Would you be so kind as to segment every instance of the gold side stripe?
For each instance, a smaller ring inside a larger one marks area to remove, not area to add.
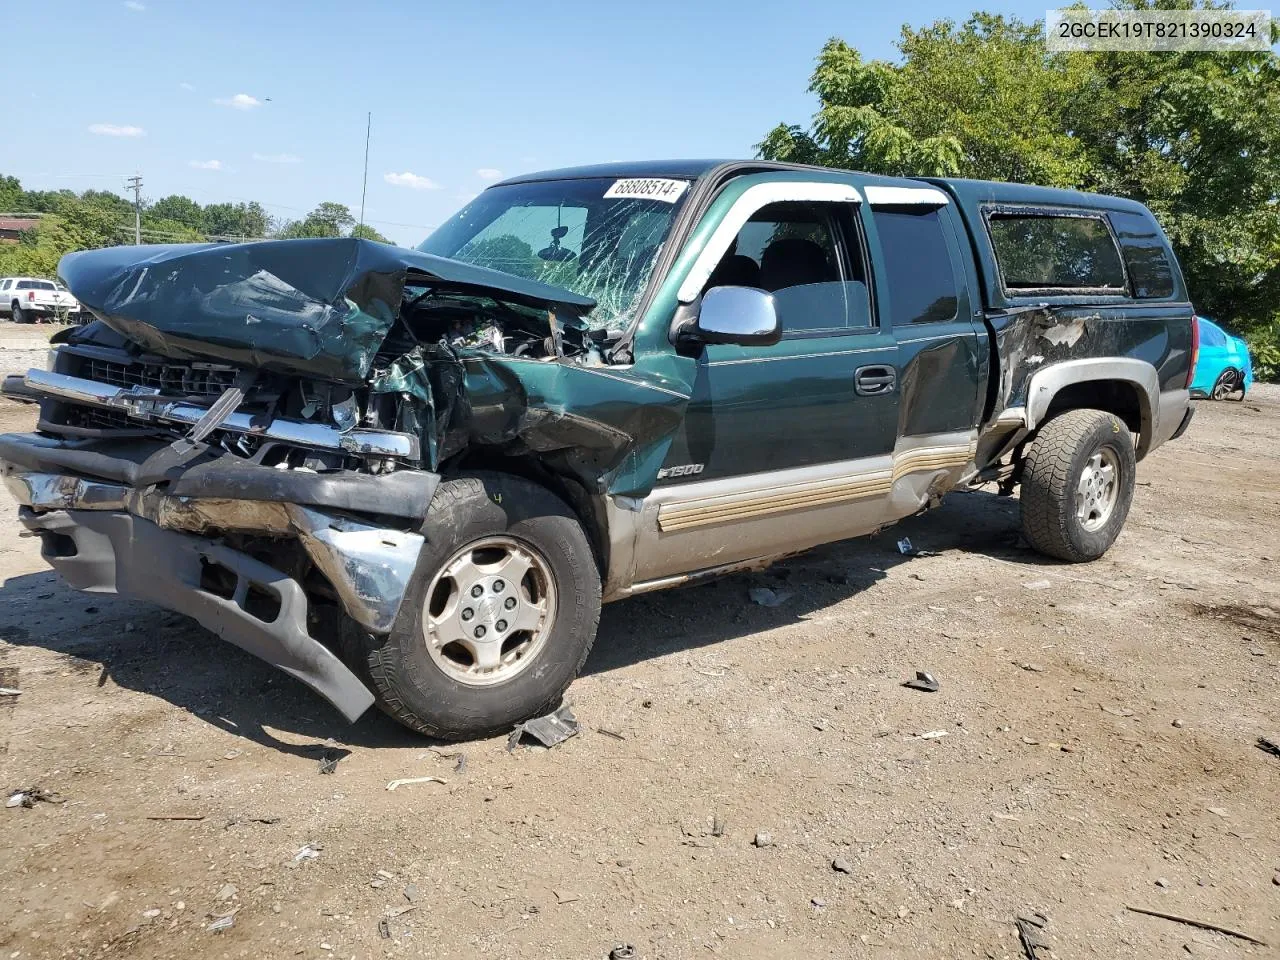
[[[658,528],[664,532],[789,512],[800,509],[830,505],[885,493],[891,488],[892,480],[887,471],[874,475],[866,475],[829,481],[819,485],[806,484],[803,488],[763,497],[753,494],[740,494],[734,499],[722,497],[664,505],[659,509]]]
[[[965,465],[973,456],[974,446],[970,444],[962,448],[922,448],[906,451],[896,457],[892,471],[884,470],[793,485],[761,492],[749,491],[665,504],[660,507],[657,521],[660,532],[674,532],[697,527],[776,515],[804,509],[830,506],[889,493],[894,483],[905,475],[921,471],[947,469]]]

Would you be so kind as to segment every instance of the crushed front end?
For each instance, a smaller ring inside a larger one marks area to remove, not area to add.
[[[82,590],[128,594],[190,616],[218,635],[307,682],[352,720],[372,704],[372,695],[334,653],[334,606],[372,633],[390,630],[423,541],[419,530],[439,478],[422,465],[418,436],[355,421],[380,422],[354,391],[329,385],[308,390],[285,377],[243,377],[233,366],[204,362],[181,362],[132,349],[99,323],[58,347],[51,368],[6,379],[4,395],[40,403],[38,433],[0,436],[0,475],[20,506],[20,521],[42,539],[42,555],[72,586]],[[216,409],[234,390],[244,397],[229,414]]]
[[[42,556],[75,588],[96,592],[120,592],[191,616],[214,633],[299,678],[354,720],[373,703],[373,696],[342,660],[337,625],[345,617],[373,635],[390,631],[424,542],[422,529],[448,447],[462,447],[462,366],[455,348],[503,336],[499,325],[468,308],[486,282],[502,275],[362,241],[301,241],[294,243],[118,248],[69,256],[61,273],[99,320],[59,337],[48,367],[5,378],[5,397],[39,405],[37,433],[0,435],[0,475],[20,506],[20,522],[42,540]],[[554,288],[518,283],[497,311],[554,310]],[[519,335],[518,323],[506,325],[531,349],[544,338]],[[433,330],[429,341],[418,340],[424,321]]]

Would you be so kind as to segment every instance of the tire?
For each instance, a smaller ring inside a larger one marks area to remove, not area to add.
[[[579,672],[594,642],[601,609],[601,578],[589,540],[569,506],[543,487],[510,475],[486,472],[443,482],[435,494],[423,531],[427,538],[394,627],[387,636],[372,636],[348,621],[343,630],[357,632],[361,662],[353,664],[371,686],[382,709],[406,727],[429,736],[448,740],[479,738],[504,733],[523,720],[550,712]],[[454,610],[453,627],[473,631],[484,627],[463,626],[471,596],[465,576],[449,577],[450,570],[495,570],[474,562],[495,560],[501,550],[534,561],[529,574],[513,585],[488,576],[469,623],[488,624],[491,639],[509,631],[498,652],[516,659],[483,675],[478,655],[467,648],[470,638],[442,644],[438,638],[451,636],[435,617],[439,610]],[[519,602],[517,613],[538,614],[527,598],[540,593],[545,618],[539,630],[520,631],[505,622],[500,604]],[[522,637],[527,651],[519,654]]]
[[[1079,409],[1061,413],[1043,425],[1029,446],[1022,472],[1021,495],[1021,517],[1024,536],[1039,553],[1068,562],[1087,562],[1101,557],[1118,537],[1130,509],[1135,485],[1136,461],[1132,437],[1126,425],[1115,415],[1099,410]],[[1107,487],[1105,467],[1110,467],[1111,487]],[[1093,488],[1086,480],[1093,479]]]
[[[14,323],[19,324],[28,322],[22,309],[18,301],[14,301],[11,306],[11,318]]]
[[[1214,400],[1220,401],[1226,399],[1239,388],[1237,384],[1242,380],[1235,368],[1225,368],[1216,380],[1209,396]]]

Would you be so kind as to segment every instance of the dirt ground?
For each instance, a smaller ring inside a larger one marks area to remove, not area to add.
[[[12,518],[0,525],[0,685],[23,691],[0,699],[0,789],[41,786],[65,801],[0,810],[0,957],[600,958],[628,942],[638,958],[1023,957],[1014,917],[1043,912],[1050,957],[1273,957],[1280,942],[1280,760],[1254,745],[1260,734],[1280,739],[1280,389],[1260,388],[1244,403],[1200,403],[1189,435],[1146,460],[1127,530],[1105,559],[1083,567],[1052,564],[1018,546],[1017,503],[984,491],[951,496],[941,509],[872,538],[830,546],[761,573],[607,606],[595,651],[568,695],[584,732],[556,749],[507,752],[504,740],[434,746],[373,713],[351,726],[306,688],[173,614],[109,596],[78,595],[57,581]],[[1271,948],[1127,910],[1128,905],[1179,914],[1246,932]],[[0,401],[0,431],[30,429],[32,411]],[[44,354],[0,346],[0,371],[15,372]],[[747,589],[763,584],[787,596],[777,608],[752,604]],[[899,686],[921,668],[942,685],[931,695]],[[447,780],[387,789],[393,779],[426,776]],[[904,557],[894,545],[905,534],[925,556]],[[331,776],[318,772],[323,757],[340,758]],[[13,518],[13,502],[0,492],[0,515]]]

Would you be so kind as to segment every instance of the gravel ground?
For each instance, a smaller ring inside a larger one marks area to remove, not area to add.
[[[593,655],[569,695],[584,732],[556,749],[507,751],[503,740],[433,745],[372,714],[350,727],[305,688],[180,617],[114,597],[77,594],[56,580],[12,521],[0,526],[0,684],[23,692],[0,700],[0,786],[55,790],[66,802],[0,810],[0,950],[8,957],[603,957],[624,941],[642,958],[1022,957],[1014,918],[1043,912],[1053,957],[1273,956],[1280,939],[1280,760],[1254,745],[1260,734],[1280,740],[1280,462],[1280,389],[1262,386],[1244,403],[1200,403],[1189,434],[1140,465],[1138,494],[1124,534],[1105,559],[1081,567],[1051,564],[1018,546],[1017,502],[982,491],[951,496],[941,509],[872,538],[831,545],[762,573],[610,605]],[[1269,948],[1125,909],[1127,905],[1174,913],[1234,928],[1273,945]],[[32,410],[0,402],[0,430],[30,429]],[[933,672],[942,689],[930,695],[899,686],[919,668]],[[789,595],[778,608],[752,605],[746,591],[760,584]],[[930,555],[905,558],[893,546],[902,534]],[[386,790],[391,779],[424,776],[447,780]],[[332,776],[318,773],[323,756],[340,759]]]

